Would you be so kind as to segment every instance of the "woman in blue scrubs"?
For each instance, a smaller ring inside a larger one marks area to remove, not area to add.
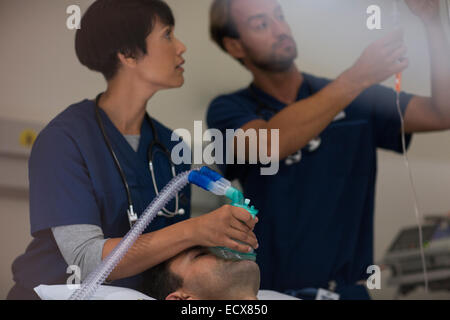
[[[38,299],[33,290],[37,285],[73,284],[73,271],[82,280],[111,252],[130,228],[127,212],[129,205],[125,184],[106,142],[109,141],[125,177],[135,212],[140,215],[157,194],[149,168],[149,157],[153,158],[155,177],[158,191],[172,178],[170,161],[164,151],[170,152],[175,145],[171,140],[172,131],[146,114],[146,105],[153,95],[160,90],[183,86],[183,55],[187,48],[174,37],[174,20],[171,10],[162,0],[98,0],[86,11],[76,36],[76,53],[81,63],[92,70],[102,73],[107,81],[107,90],[95,100],[84,100],[69,107],[49,123],[36,140],[29,162],[31,232],[34,239],[23,254],[15,260],[12,267],[15,283],[7,299]],[[174,201],[165,208],[169,211],[179,213],[174,217],[158,216],[127,254],[107,280],[114,285],[144,291],[145,271],[192,246],[225,246],[247,253],[251,248],[232,239],[240,240],[256,248],[257,241],[253,231],[255,222],[247,211],[229,206],[190,220],[190,190],[185,188],[180,195],[180,208],[177,212]],[[177,173],[189,170],[188,164],[175,167]],[[153,141],[159,142],[163,147],[149,148]]]

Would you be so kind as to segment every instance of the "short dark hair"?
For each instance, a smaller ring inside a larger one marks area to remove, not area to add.
[[[101,72],[108,81],[115,76],[119,67],[119,60],[116,54],[121,53],[128,57],[132,57],[137,58],[141,55],[147,54],[146,39],[153,29],[158,18],[163,24],[172,26],[175,25],[175,20],[172,12],[168,5],[162,0],[96,0],[88,9],[82,18],[80,28],[76,33],[75,46],[77,56],[80,62],[91,70]]]
[[[232,18],[231,11],[231,6],[232,0],[214,0],[211,6],[210,13],[210,35],[212,39],[222,50],[227,51],[224,45],[223,39],[226,37],[234,38],[235,39],[239,39],[239,34],[237,30],[236,26]]]
[[[173,259],[169,259],[158,265],[144,272],[144,284],[143,293],[155,299],[160,300],[165,300],[168,295],[176,291],[183,286],[183,279],[178,275],[174,273],[170,270],[170,264]]]

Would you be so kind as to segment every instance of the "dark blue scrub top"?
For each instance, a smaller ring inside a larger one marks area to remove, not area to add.
[[[246,195],[260,211],[258,223],[255,230],[260,246],[257,252],[257,261],[261,269],[261,288],[286,292],[306,288],[328,288],[328,281],[336,281],[344,298],[359,298],[359,294],[351,293],[346,296],[346,288],[369,276],[366,272],[367,267],[373,264],[373,221],[377,160],[376,151],[377,147],[401,152],[400,120],[396,106],[396,96],[393,90],[377,85],[365,91],[345,109],[346,117],[329,125],[321,134],[322,144],[317,151],[310,153],[304,149],[302,161],[290,166],[281,161],[279,172],[273,176],[262,176],[258,165],[235,165],[221,166],[226,176],[231,179],[239,179]],[[258,114],[258,105],[248,88],[215,99],[210,106],[207,117],[209,127],[221,130],[236,129],[253,120],[262,118],[268,121],[275,113],[268,111]],[[304,73],[305,80],[298,93],[298,100],[304,99],[325,87],[331,81]],[[286,105],[258,89],[253,88],[259,99],[273,108],[281,111]],[[404,113],[412,95],[401,93],[401,108]],[[364,290],[363,297],[368,297]]]
[[[50,228],[60,226],[78,224],[100,225],[106,238],[123,237],[130,229],[127,214],[128,203],[125,189],[110,152],[107,147],[95,116],[95,103],[87,99],[79,103],[71,106],[51,121],[40,134],[33,147],[29,162],[31,234],[34,238],[24,254],[16,259],[12,266],[15,283],[25,294],[40,284],[65,284],[70,275],[66,273],[67,265],[59,251]],[[104,112],[100,110],[102,119],[108,136],[127,178],[136,212],[140,216],[156,195],[148,165],[148,148],[153,138],[149,121],[143,121],[139,149],[136,153]],[[145,232],[151,232],[181,221],[190,217],[190,188],[186,187],[182,192],[181,206],[186,211],[185,215],[170,219],[163,217],[156,217]],[[157,148],[154,154],[154,160],[156,180],[160,191],[172,178],[169,162]],[[155,127],[161,143],[171,150],[178,142],[171,142],[171,131],[154,119]],[[144,274],[114,282],[113,285],[141,290]],[[189,165],[176,166],[177,173],[189,170]],[[174,200],[166,208],[174,210]]]

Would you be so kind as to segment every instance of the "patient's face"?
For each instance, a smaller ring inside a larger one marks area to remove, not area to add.
[[[173,259],[170,265],[170,270],[174,273],[180,276],[183,280],[183,287],[180,291],[185,294],[186,299],[217,300],[249,299],[256,297],[260,284],[260,271],[258,266],[255,262],[249,261],[230,261],[219,258],[209,252],[207,248],[201,247],[196,247],[185,251],[180,254]]]

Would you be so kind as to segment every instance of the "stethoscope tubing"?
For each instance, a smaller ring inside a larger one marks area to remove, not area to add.
[[[131,228],[137,220],[137,216],[134,212],[134,207],[130,189],[126,176],[114,151],[105,129],[99,110],[99,101],[102,94],[99,94],[96,99],[95,107],[96,115],[96,119],[101,131],[108,149],[112,157],[116,167],[119,173],[127,195],[128,209],[128,217]],[[150,116],[146,113],[146,118],[149,122],[152,132],[154,140],[150,145],[148,149],[149,164],[149,168],[151,175],[155,194],[158,195],[159,191],[157,186],[153,163],[153,153],[152,151],[155,146],[159,147],[167,157],[171,167],[172,176],[175,177],[176,173],[175,166],[171,160],[169,151],[159,140],[154,124]],[[186,212],[183,209],[179,209],[179,193],[177,193],[175,199],[175,211],[172,212],[164,208],[158,214],[159,216],[163,216],[167,218],[172,218],[178,215],[182,215]]]

